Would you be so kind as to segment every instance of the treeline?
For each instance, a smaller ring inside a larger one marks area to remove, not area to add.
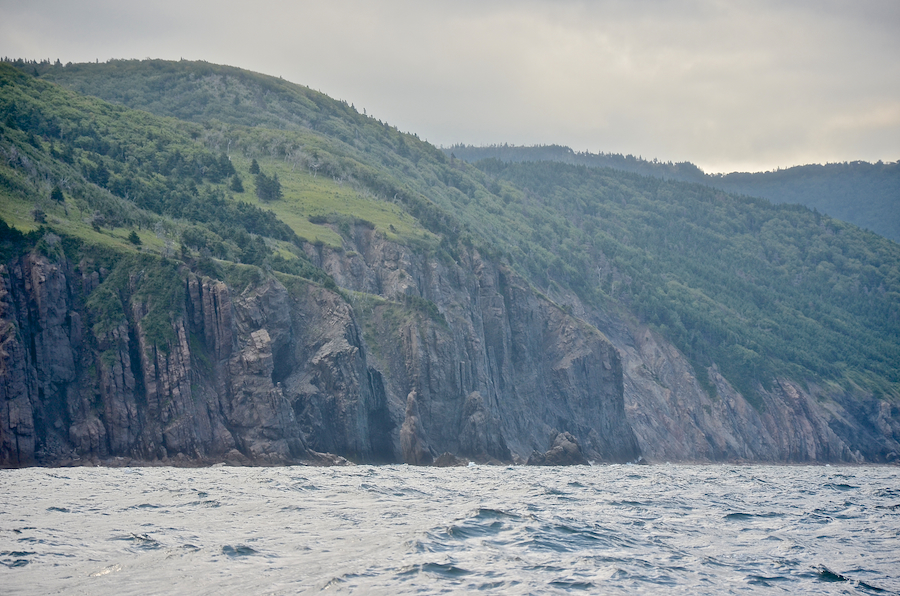
[[[605,167],[644,175],[691,182],[706,182],[706,175],[700,168],[689,162],[662,162],[655,159],[646,161],[642,157],[629,154],[577,152],[566,146],[557,145],[511,146],[507,144],[501,145],[477,146],[458,144],[445,149],[444,152],[462,160],[472,163],[486,159],[494,158],[506,162],[515,163],[541,161],[554,161],[576,165],[582,165],[590,167]]]
[[[848,162],[822,165],[807,165],[760,173],[734,173],[723,175],[710,176],[706,183],[736,193],[766,198],[776,203],[797,203],[869,230],[900,243],[900,162],[886,163]]]

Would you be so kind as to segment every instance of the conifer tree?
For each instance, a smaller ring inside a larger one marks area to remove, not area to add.
[[[261,201],[269,202],[281,199],[283,195],[280,182],[276,173],[271,177],[267,176],[264,172],[260,171],[256,176],[256,194]]]

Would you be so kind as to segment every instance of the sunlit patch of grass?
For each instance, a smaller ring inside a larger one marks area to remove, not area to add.
[[[38,228],[40,224],[35,222],[31,213],[34,206],[34,202],[21,200],[6,193],[0,195],[0,217],[10,225],[23,232],[29,232]]]
[[[313,224],[309,220],[310,216],[344,215],[371,222],[377,231],[388,239],[400,242],[411,239],[437,241],[435,236],[420,226],[417,221],[398,205],[369,196],[364,196],[348,182],[336,181],[329,177],[309,172],[304,166],[291,164],[274,158],[258,158],[258,164],[267,175],[277,174],[281,183],[284,196],[282,200],[262,204],[257,198],[254,189],[254,176],[249,173],[250,159],[242,156],[232,156],[232,162],[244,181],[245,192],[235,196],[240,200],[250,202],[272,211],[301,237],[313,242],[319,241],[334,247],[342,246],[340,235],[326,225]]]
[[[46,228],[67,236],[80,239],[89,244],[96,244],[119,250],[149,252],[162,255],[166,242],[150,230],[140,230],[134,229],[141,241],[141,246],[136,246],[127,239],[133,228],[127,227],[101,227],[98,232],[86,221],[87,213],[81,211],[74,203],[62,204],[43,202],[38,206],[44,213],[45,220],[43,224],[35,221],[32,212],[36,204],[3,193],[0,197],[0,217],[11,226],[25,233],[38,229],[42,225]],[[173,240],[173,249],[176,244]]]
[[[279,256],[288,260],[294,260],[300,258],[297,253],[298,249],[288,242],[270,239],[266,239],[266,243],[269,248],[272,249],[274,255]]]

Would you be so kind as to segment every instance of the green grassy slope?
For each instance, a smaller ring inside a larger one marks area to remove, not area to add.
[[[574,291],[588,304],[634,316],[659,330],[692,360],[703,382],[705,367],[713,363],[750,398],[776,376],[833,383],[847,390],[858,388],[884,395],[900,396],[900,245],[805,209],[734,196],[707,187],[604,169],[555,163],[506,164],[492,159],[471,165],[335,100],[278,79],[204,63],[127,62],[75,66],[30,65],[19,70],[0,64],[0,217],[22,230],[34,229],[33,206],[43,209],[47,226],[59,232],[125,251],[157,252],[190,262],[210,257],[330,282],[304,258],[303,241],[339,246],[353,223],[365,222],[380,234],[417,250],[451,259],[462,242],[506,262],[551,296],[557,290]],[[255,158],[265,175],[279,177],[284,197],[268,203],[258,199],[250,165]],[[45,81],[51,78],[132,106],[178,114],[191,121],[160,117],[88,97]],[[234,113],[234,97],[269,97]],[[225,90],[244,85],[236,95],[209,92],[214,80]],[[48,199],[54,184],[63,187],[65,204]],[[126,239],[133,229],[144,243],[138,249]],[[243,182],[243,192],[233,189],[235,176]]]
[[[366,119],[346,103],[335,101],[319,92],[275,78],[232,67],[200,62],[149,60],[115,60],[100,64],[75,64],[64,67],[44,63],[31,65],[20,64],[27,72],[39,73],[42,78],[59,83],[80,93],[99,97],[111,102],[154,113],[169,115],[187,121],[202,122],[214,119],[240,125],[279,129],[314,128],[318,125],[333,136],[340,136],[342,131],[353,135],[353,125],[363,125]]]
[[[166,239],[196,250],[208,249],[217,258],[259,264],[252,253],[259,252],[257,238],[264,238],[268,247],[286,252],[283,243],[296,244],[304,240],[341,246],[340,236],[320,222],[345,216],[368,221],[394,239],[412,238],[432,243],[435,239],[404,211],[375,198],[373,192],[357,180],[343,177],[354,173],[365,182],[387,184],[377,172],[353,159],[320,134],[222,125],[192,124],[118,106],[68,91],[7,66],[0,66],[0,102],[6,158],[0,167],[6,198],[0,208],[0,215],[23,231],[37,227],[31,212],[36,204],[60,231],[95,242],[110,243],[113,238],[125,239],[134,228],[146,248],[163,248]],[[284,199],[263,205],[255,194],[254,178],[248,171],[251,157],[257,158],[265,173],[280,176]],[[59,184],[67,200],[61,203],[48,199],[53,187]],[[243,192],[233,191],[231,183],[235,175],[245,183]],[[295,246],[294,256],[302,259],[302,252]],[[129,243],[112,242],[125,250]]]

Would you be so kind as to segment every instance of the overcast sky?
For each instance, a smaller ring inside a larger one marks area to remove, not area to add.
[[[581,150],[634,154],[666,161],[691,161],[710,172],[763,170],[808,163],[861,160],[900,161],[900,0],[808,1],[627,0],[617,1],[541,0],[426,1],[422,0],[234,1],[0,0],[0,55],[76,62],[124,58],[202,59],[274,75],[318,89],[435,144],[563,144]]]

